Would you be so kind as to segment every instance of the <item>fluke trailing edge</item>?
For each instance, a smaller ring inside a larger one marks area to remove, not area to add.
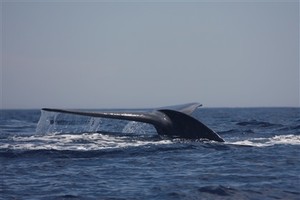
[[[153,125],[157,131],[158,134],[172,137],[176,137],[190,139],[207,139],[216,141],[221,142],[225,141],[215,132],[202,123],[198,120],[191,116],[191,115],[195,109],[202,105],[198,103],[191,103],[182,105],[169,107],[160,108],[142,112],[136,111],[132,111],[116,112],[112,111],[94,112],[87,112],[71,110],[53,109],[48,108],[44,108],[41,110],[52,112],[64,113],[94,117],[117,119],[133,121],[148,123]]]

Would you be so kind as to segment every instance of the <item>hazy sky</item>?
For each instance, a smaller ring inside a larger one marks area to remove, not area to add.
[[[214,2],[204,1],[192,2],[178,1],[152,2],[122,1],[116,2],[92,1],[88,3],[81,1],[62,1],[37,3],[39,1],[2,1],[1,8],[1,61],[1,108],[34,108],[49,107],[72,108],[106,108],[151,107],[192,102],[199,102],[209,107],[280,106],[299,106],[299,1],[283,1],[234,1]]]

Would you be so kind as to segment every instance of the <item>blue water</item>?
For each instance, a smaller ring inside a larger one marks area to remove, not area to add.
[[[192,115],[217,132],[225,139],[226,143],[177,139],[162,138],[158,136],[152,126],[142,123],[74,116],[66,114],[57,114],[35,110],[2,110],[0,124],[0,158],[1,176],[0,199],[300,199],[300,108],[256,108],[247,109],[237,108],[225,109],[199,108]]]

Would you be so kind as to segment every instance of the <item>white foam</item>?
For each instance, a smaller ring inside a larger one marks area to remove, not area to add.
[[[16,136],[12,138],[11,144],[0,144],[0,149],[6,149],[33,150],[76,150],[85,151],[107,149],[112,149],[132,147],[142,146],[149,145],[158,145],[169,144],[173,142],[170,140],[158,140],[158,141],[150,139],[142,140],[136,139],[132,137],[126,136],[120,136],[106,135],[99,133],[68,134],[53,133],[53,134],[42,135],[26,136]]]
[[[250,146],[261,147],[272,146],[277,144],[296,145],[300,145],[300,135],[279,135],[269,138],[257,138],[244,140],[240,141],[232,142],[227,142],[227,144],[241,145]]]

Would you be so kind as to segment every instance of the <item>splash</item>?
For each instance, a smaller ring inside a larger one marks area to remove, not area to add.
[[[150,135],[156,134],[156,130],[152,125],[144,123],[139,122],[122,120],[116,119],[108,119],[95,117],[83,116],[69,114],[63,113],[49,112],[43,110],[41,114],[40,119],[37,125],[36,134],[62,133],[88,133],[103,132],[126,133],[135,133],[138,135],[152,134]]]
[[[74,116],[66,114],[62,114],[53,112],[41,111],[41,115],[39,121],[37,125],[36,132],[38,134],[59,133],[73,133],[88,132],[93,130],[96,131],[99,126],[101,121],[97,121],[93,118],[84,117],[78,116]]]
[[[127,125],[123,128],[122,132],[125,133],[138,133],[139,135],[143,135],[147,134],[148,135],[152,133],[156,135],[157,134],[153,126],[149,124],[139,122],[131,121],[126,124]]]
[[[63,113],[58,113],[45,111],[41,111],[41,115],[36,129],[36,134],[62,133],[79,133],[108,132],[113,129],[117,132],[121,132],[122,129],[126,123],[120,120],[116,120],[112,121],[112,120],[94,117],[83,116],[67,114]]]

